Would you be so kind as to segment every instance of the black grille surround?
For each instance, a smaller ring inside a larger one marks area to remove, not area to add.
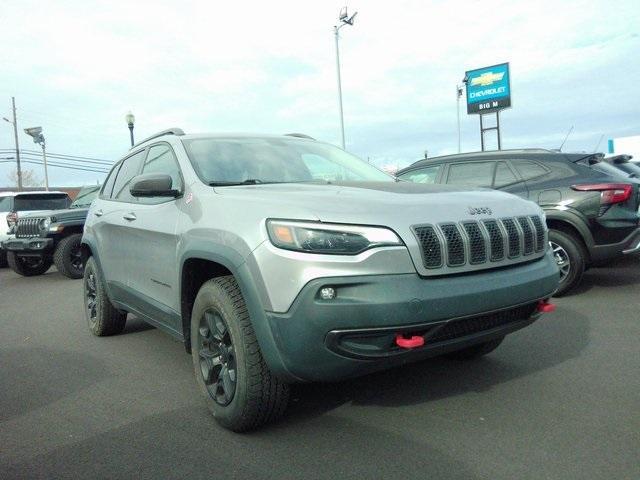
[[[35,237],[40,235],[40,226],[44,218],[34,217],[29,217],[27,218],[19,218],[17,222],[16,233],[16,238],[28,238]]]
[[[531,260],[543,256],[546,248],[548,234],[545,223],[539,215],[493,219],[467,220],[458,223],[448,222],[434,224],[414,225],[412,229],[419,245],[422,262],[426,275],[439,275],[499,267]]]

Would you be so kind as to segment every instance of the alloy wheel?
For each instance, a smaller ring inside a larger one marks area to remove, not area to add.
[[[231,402],[235,394],[237,378],[236,356],[235,351],[228,327],[221,314],[216,309],[210,309],[205,312],[200,320],[198,332],[198,351],[200,362],[200,369],[203,381],[210,395],[219,405],[226,406]]]
[[[90,272],[87,276],[85,282],[86,310],[87,308],[88,319],[90,324],[93,325],[97,322],[97,295],[96,280],[94,272]]]
[[[81,271],[83,267],[83,264],[81,250],[81,249],[79,245],[78,246],[72,249],[70,253],[70,262],[73,268],[79,271]]]
[[[571,268],[571,264],[569,256],[567,252],[563,247],[553,241],[549,241],[554,257],[558,266],[560,270],[560,282],[564,281],[568,276],[570,272]]]

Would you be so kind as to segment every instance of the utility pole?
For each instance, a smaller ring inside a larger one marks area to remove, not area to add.
[[[16,114],[15,97],[12,97],[12,106],[13,122],[9,122],[13,124],[16,154],[17,173],[18,185],[18,190],[22,192],[22,176],[20,158],[20,154],[18,137],[17,118]]]

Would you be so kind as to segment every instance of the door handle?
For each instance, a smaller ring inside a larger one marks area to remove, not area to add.
[[[137,219],[136,215],[132,212],[125,214],[123,216],[124,219],[129,221],[133,221]]]
[[[99,217],[103,215],[103,211],[100,209],[101,210],[96,210],[94,213],[94,215]]]

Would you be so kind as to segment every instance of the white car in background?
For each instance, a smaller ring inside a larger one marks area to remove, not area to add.
[[[64,209],[69,207],[71,200],[67,193],[60,191],[35,191],[25,192],[7,191],[5,192],[0,192],[0,243],[13,237],[12,230],[16,223],[17,219],[22,212],[33,212]],[[7,262],[6,251],[0,248],[0,267],[7,267]]]

